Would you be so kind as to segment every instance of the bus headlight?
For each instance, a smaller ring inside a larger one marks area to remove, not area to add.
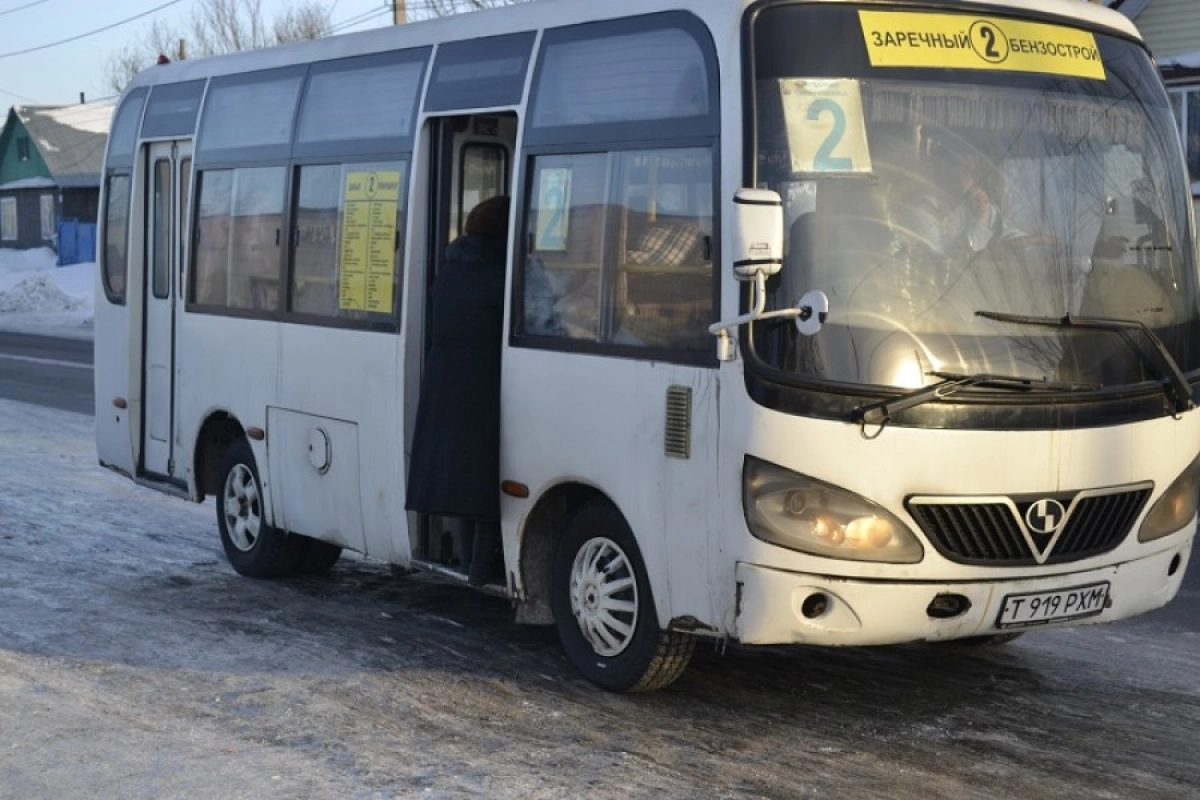
[[[815,555],[848,560],[894,563],[917,563],[923,558],[923,548],[912,532],[900,521],[880,506],[846,490],[815,480],[764,461],[746,456],[743,479],[744,512],[749,529],[755,537],[775,545]]]
[[[1196,514],[1200,498],[1200,458],[1196,458],[1188,467],[1167,489],[1154,505],[1139,529],[1138,541],[1147,542],[1175,533],[1189,523]]]

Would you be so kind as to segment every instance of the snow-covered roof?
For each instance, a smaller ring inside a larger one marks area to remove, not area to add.
[[[66,106],[13,106],[13,112],[24,125],[58,186],[66,188],[99,185],[108,133],[115,104],[110,100]]]
[[[1159,67],[1163,69],[1171,68],[1194,69],[1200,69],[1200,50],[1187,53],[1181,54],[1157,60]]]
[[[8,182],[0,185],[0,191],[8,190],[29,189],[50,188],[58,185],[53,179],[42,177],[31,177]]]

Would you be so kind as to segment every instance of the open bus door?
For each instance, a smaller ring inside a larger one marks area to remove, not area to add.
[[[425,298],[422,331],[422,361],[429,352],[431,333],[432,288],[449,245],[463,233],[466,219],[471,210],[482,201],[500,195],[511,194],[512,166],[516,140],[517,116],[510,111],[490,114],[451,116],[430,120],[429,222],[428,233],[430,243],[424,281]],[[416,560],[441,572],[465,576],[471,523],[446,517],[421,515],[413,552]]]

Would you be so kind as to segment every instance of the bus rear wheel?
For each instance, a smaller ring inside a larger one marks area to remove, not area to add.
[[[243,437],[233,442],[224,455],[221,472],[221,489],[216,498],[216,510],[221,541],[228,560],[238,574],[259,578],[278,577],[294,572],[305,552],[303,540],[271,527],[266,521],[261,485],[253,453],[248,441]]]
[[[674,682],[685,671],[694,650],[695,639],[686,633],[662,630],[658,624],[655,605],[646,570],[635,540],[622,515],[606,502],[592,502],[582,508],[570,521],[555,554],[551,604],[555,621],[565,651],[570,661],[585,677],[602,688],[616,692],[644,692],[663,688]]]

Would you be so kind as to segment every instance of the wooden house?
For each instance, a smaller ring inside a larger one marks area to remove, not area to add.
[[[14,106],[9,110],[0,138],[0,247],[23,249],[38,247],[56,247],[59,224],[64,219],[95,225],[103,160],[113,108],[111,101],[63,106]]]

